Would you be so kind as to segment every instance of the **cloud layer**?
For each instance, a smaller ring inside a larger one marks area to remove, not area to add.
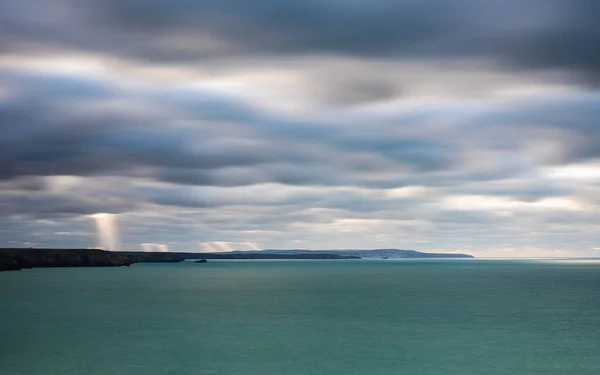
[[[26,241],[48,246],[97,246],[91,214],[118,213],[123,246],[212,252],[217,248],[360,248],[395,247],[434,251],[460,251],[489,256],[595,255],[599,244],[600,130],[595,120],[600,117],[598,5],[583,0],[519,1],[348,1],[326,0],[296,3],[276,1],[72,1],[8,0],[0,8],[0,246],[16,246]]]

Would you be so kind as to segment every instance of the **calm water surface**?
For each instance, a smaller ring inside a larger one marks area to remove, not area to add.
[[[516,260],[457,260],[347,261],[210,261],[206,264],[142,264],[127,268],[44,269],[0,273],[0,375],[151,375],[155,374],[282,375],[374,375],[385,374],[428,375],[520,375],[600,375],[600,261]]]

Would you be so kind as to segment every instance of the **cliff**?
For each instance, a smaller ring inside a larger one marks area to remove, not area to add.
[[[51,267],[98,267],[129,266],[135,262],[127,256],[117,253],[102,250],[82,249],[58,249],[54,250],[38,249],[9,249],[0,251],[0,271],[13,270],[18,270],[30,268]]]
[[[248,251],[236,251],[217,253],[150,252],[134,252],[130,251],[114,252],[91,249],[0,249],[0,271],[45,267],[96,267],[127,266],[140,262],[181,262],[187,259],[359,259],[363,258],[380,259],[419,258],[474,258],[470,255],[465,254],[433,253],[424,253],[412,250],[388,249],[366,250],[276,250]]]
[[[185,260],[184,256],[174,253],[144,252],[114,252],[102,250],[90,249],[0,249],[0,271],[17,270],[32,268],[65,267],[103,267],[126,266],[140,262],[181,262]]]

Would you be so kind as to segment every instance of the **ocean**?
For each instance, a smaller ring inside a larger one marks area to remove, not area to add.
[[[0,375],[186,375],[197,374],[234,375],[534,375],[600,375],[600,260],[465,260],[210,261],[205,264],[138,264],[131,267],[40,269],[0,273]]]

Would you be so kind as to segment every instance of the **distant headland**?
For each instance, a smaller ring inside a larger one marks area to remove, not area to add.
[[[280,256],[293,257],[293,259],[310,259],[310,257],[315,257],[315,259],[331,259],[331,255],[336,257],[332,259],[393,259],[418,258],[474,258],[473,256],[465,254],[453,253],[426,253],[413,250],[391,249],[358,250],[350,249],[307,250],[303,249],[293,249],[287,250],[267,249],[269,250],[249,251],[236,251],[216,253],[197,253],[193,255],[201,255],[207,259],[275,259]]]
[[[286,250],[279,250],[239,251],[207,253],[177,252],[156,252],[110,251],[94,249],[50,249],[13,248],[9,249],[0,249],[0,271],[17,270],[32,268],[63,267],[106,267],[127,266],[141,262],[181,262],[187,259],[316,259],[397,259],[424,258],[474,258],[470,255],[450,253],[425,253],[412,250],[388,249],[364,250],[302,250],[298,249]]]

